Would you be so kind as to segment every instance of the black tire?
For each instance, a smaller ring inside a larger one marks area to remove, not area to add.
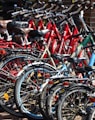
[[[59,98],[59,93],[62,87],[62,85],[61,87],[62,83],[58,83],[60,84],[57,84],[51,87],[49,91],[49,94],[46,100],[46,114],[47,114],[49,119],[54,120],[58,119],[56,117],[56,113],[55,115],[56,111],[56,105]],[[65,92],[65,87],[64,90]]]
[[[16,103],[21,112],[28,116],[29,117],[35,119],[42,119],[43,117],[41,113],[40,112],[38,102],[39,98],[39,94],[40,95],[38,91],[36,91],[36,94],[34,90],[37,90],[37,87],[40,87],[43,82],[45,82],[46,79],[45,76],[43,76],[44,75],[46,74],[44,73],[49,74],[47,73],[51,74],[51,71],[55,69],[50,68],[50,66],[42,65],[35,65],[33,66],[32,66],[28,68],[25,70],[24,71],[20,77],[17,81],[15,87],[15,97]],[[41,71],[41,74],[42,72],[42,76],[38,76],[39,73],[37,72]],[[33,82],[36,81],[36,84]],[[32,94],[31,95],[31,96],[28,95]],[[27,98],[24,97],[28,96],[27,97]],[[33,101],[33,103],[30,102]],[[29,77],[30,74],[30,79]],[[31,75],[32,73],[32,77]],[[28,76],[28,80],[27,78]]]
[[[0,103],[2,108],[7,112],[18,117],[23,117],[25,116],[21,113],[20,112],[16,107],[16,105],[14,99],[14,89],[15,81],[16,81],[15,79],[13,83],[10,79],[12,78],[9,77],[8,79],[7,77],[6,75],[5,84],[4,81],[2,82],[2,79],[0,80],[2,83],[2,86],[0,86],[0,95],[3,91],[3,93],[1,97],[2,99],[0,99]],[[16,60],[19,60],[20,64],[21,65],[21,63],[25,62],[26,63],[21,66],[22,67],[22,68],[29,63],[28,62],[28,61],[24,59],[28,57],[33,57],[27,54],[10,54],[12,55],[5,57],[7,58],[3,60],[0,64],[0,69],[4,70],[8,72],[9,72],[10,76],[11,75],[13,74],[10,72],[12,68],[16,62]],[[7,101],[3,98],[2,97],[5,95],[3,94],[8,92],[11,87],[11,92],[9,93],[10,95],[10,99]],[[15,70],[18,70],[17,67]],[[4,77],[5,79],[5,76],[1,76]],[[20,67],[18,66],[17,66],[18,68]],[[15,77],[14,74],[13,76]],[[10,67],[9,65],[10,63]],[[18,72],[20,71],[16,71]],[[8,87],[5,87],[6,86]]]
[[[72,89],[68,91],[67,90],[63,96],[62,95],[58,103],[57,112],[56,111],[57,117],[58,120],[64,120],[62,119],[67,120],[74,120],[78,118],[76,117],[81,117],[82,120],[87,120],[86,114],[87,114],[86,111],[87,106],[89,103],[89,99],[87,95],[90,91],[91,90],[87,87],[77,87],[79,86],[75,87],[76,88],[72,90]],[[81,106],[82,108],[82,110],[80,108],[80,105],[83,105]],[[83,110],[85,113],[82,113],[82,111]]]
[[[89,113],[88,114],[88,120],[95,120],[95,107],[93,108],[91,108]]]

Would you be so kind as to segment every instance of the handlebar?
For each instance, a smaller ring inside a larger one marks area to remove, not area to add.
[[[63,15],[65,13],[67,13],[72,10],[72,8],[76,5],[72,4],[73,5],[69,6],[70,7],[62,11]]]
[[[18,15],[22,15],[29,12],[29,10],[27,9],[24,9],[11,13],[12,17],[14,17]]]
[[[83,8],[82,5],[81,7],[76,10],[76,11],[69,13],[70,16],[80,13],[80,12]]]
[[[70,16],[77,14],[82,10],[89,8],[85,5],[91,4],[90,3],[90,1],[88,0],[86,1],[82,0],[78,1],[80,0],[76,0],[73,4],[69,6],[70,7],[62,11],[62,14],[66,14]],[[28,14],[26,16],[30,15],[30,13],[36,13],[43,14],[47,14],[48,10],[47,12],[48,9],[46,9],[44,13],[43,9],[45,8],[46,8],[46,7],[48,4],[49,3],[45,4],[44,3],[43,7],[35,9],[22,9],[21,7],[21,10],[11,13],[12,17],[14,17],[18,15]],[[51,10],[51,12],[55,12],[55,9],[53,10]],[[51,7],[55,6],[55,3],[54,5],[52,4],[50,4],[53,5]],[[58,9],[57,7],[54,8]],[[62,16],[61,13],[60,15]],[[64,18],[64,15],[63,16]]]

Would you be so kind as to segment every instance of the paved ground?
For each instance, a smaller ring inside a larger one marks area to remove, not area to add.
[[[27,118],[23,118],[23,119],[22,118],[18,118],[9,114],[5,112],[0,112],[0,120],[25,120],[29,120]]]
[[[19,118],[11,115],[6,112],[1,112],[1,108],[0,111],[0,120],[35,120],[31,118],[30,119],[24,118]],[[46,119],[45,118],[45,120],[46,120]]]

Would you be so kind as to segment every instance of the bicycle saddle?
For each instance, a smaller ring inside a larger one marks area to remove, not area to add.
[[[27,34],[31,29],[32,31],[32,28],[22,28],[21,26],[23,23],[22,21],[20,26],[20,23],[19,24],[14,22],[9,22],[7,25],[7,29],[9,34],[11,35],[15,34],[16,35],[20,34],[21,35]]]
[[[50,31],[51,30],[46,29],[44,30],[31,30],[28,34],[29,37],[32,38],[43,37],[46,33]]]
[[[77,64],[83,61],[83,60],[87,60],[86,59],[85,57],[79,58],[74,57],[76,58],[71,58],[71,57],[67,60],[72,63],[77,63]]]
[[[27,34],[31,37],[33,38],[38,37],[40,37],[44,35],[48,32],[50,31],[48,29],[44,30],[34,30],[31,28],[22,28],[15,23],[13,22],[9,22],[7,25],[7,29],[10,35],[11,34],[16,34],[14,35],[21,34],[22,35]]]
[[[85,70],[88,72],[95,70],[95,68],[92,66],[85,66]]]
[[[13,35],[13,34],[17,35],[18,34],[22,34],[23,36],[24,32],[25,31],[23,31],[18,27],[17,26],[14,22],[10,22],[7,24],[7,28],[9,35]]]
[[[93,71],[92,67],[88,66],[84,66],[86,67],[78,67],[76,68],[77,72],[81,73],[88,72],[86,73]]]

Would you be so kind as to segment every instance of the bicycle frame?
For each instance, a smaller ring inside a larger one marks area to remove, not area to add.
[[[73,57],[74,57],[79,54],[83,47],[87,46],[88,42],[89,43],[93,44],[94,42],[93,38],[92,37],[90,33],[78,46],[76,51],[70,56]]]
[[[95,53],[93,52],[88,65],[91,66],[93,66],[95,62]]]

